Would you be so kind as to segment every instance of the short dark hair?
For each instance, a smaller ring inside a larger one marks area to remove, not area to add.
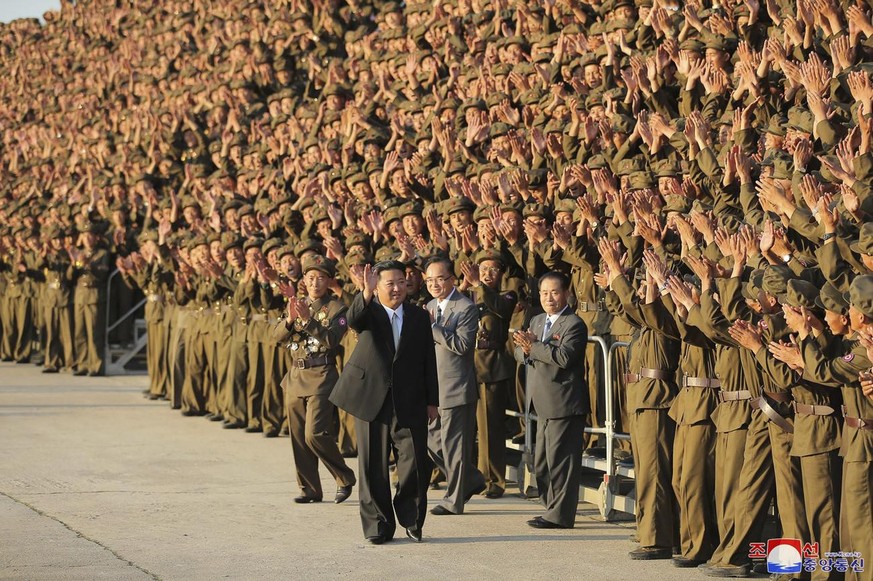
[[[538,287],[542,285],[544,281],[549,280],[556,280],[561,284],[561,289],[565,291],[569,290],[570,286],[570,281],[568,277],[563,273],[558,271],[549,271],[541,276],[538,281]]]
[[[377,276],[381,276],[381,273],[388,271],[397,270],[405,276],[406,274],[406,266],[402,262],[395,260],[385,260],[377,263],[373,266],[373,271]]]

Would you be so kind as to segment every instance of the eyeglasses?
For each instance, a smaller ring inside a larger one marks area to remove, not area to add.
[[[484,273],[495,274],[500,273],[502,269],[494,267],[480,267],[479,269],[480,273]]]

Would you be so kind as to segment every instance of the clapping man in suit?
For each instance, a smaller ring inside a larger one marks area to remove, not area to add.
[[[420,543],[427,504],[427,492],[431,467],[427,452],[427,424],[438,417],[438,387],[435,353],[430,318],[425,310],[404,302],[408,293],[404,264],[396,261],[386,261],[364,268],[361,292],[354,299],[347,312],[348,326],[358,333],[358,342],[330,397],[330,401],[356,418],[359,467],[359,500],[364,535],[371,544],[381,544],[393,539],[397,521],[406,528],[407,536]],[[389,454],[395,452],[398,486],[392,502],[389,474]]]
[[[429,261],[424,275],[429,293],[435,298],[426,305],[432,321],[432,331],[436,352],[437,370],[439,381],[439,418],[429,426],[428,449],[431,457],[447,477],[446,493],[441,503],[431,509],[431,514],[438,515],[462,514],[466,503],[472,496],[485,490],[485,478],[473,463],[473,450],[476,426],[476,407],[478,395],[474,358],[479,316],[476,305],[455,288],[452,263],[446,258],[438,257]]]
[[[587,339],[587,326],[568,306],[570,280],[560,272],[548,272],[539,279],[540,301],[545,313],[533,317],[528,331],[518,331],[513,335],[516,359],[527,366],[527,386],[538,417],[534,461],[534,469],[541,500],[546,509],[545,514],[528,521],[533,528],[570,528],[574,526],[581,476],[581,455],[588,402],[588,395],[583,360]]]

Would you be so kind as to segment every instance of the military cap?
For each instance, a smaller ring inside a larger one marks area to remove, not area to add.
[[[300,240],[294,247],[294,254],[299,258],[307,252],[313,252],[320,253],[323,249],[321,242],[316,239],[310,239],[312,238]]]
[[[233,233],[227,232],[222,237],[222,248],[225,252],[233,248],[243,248],[243,239]]]
[[[681,175],[681,168],[678,163],[678,162],[667,159],[668,160],[660,160],[652,164],[652,170],[656,177],[676,177]]]
[[[144,230],[138,237],[140,244],[144,244],[147,242],[152,242],[157,243],[159,239],[158,231],[152,230]],[[60,233],[60,229],[57,229],[56,237]]]
[[[639,157],[634,157],[632,158],[626,158],[621,160],[616,164],[615,173],[619,176],[631,175],[631,174],[644,171],[645,167],[645,163],[643,159]]]
[[[180,209],[184,209],[190,207],[195,207],[199,209],[200,205],[194,197],[189,195],[184,195],[180,201]]]
[[[858,241],[851,244],[850,246],[851,250],[859,254],[869,255],[873,256],[873,222],[867,222],[861,227]]]
[[[545,205],[537,203],[533,203],[531,204],[525,204],[522,214],[524,218],[533,217],[540,217],[545,218],[549,216],[549,209]]]
[[[489,129],[489,137],[493,139],[497,137],[500,137],[508,134],[513,128],[512,126],[506,123],[498,122],[491,125]]]
[[[421,216],[423,211],[423,207],[419,202],[415,201],[409,201],[402,204],[399,208],[399,216],[402,220],[402,218],[408,215],[414,215]]]
[[[722,36],[713,34],[708,34],[704,40],[704,45],[705,49],[713,49],[725,52],[729,52],[733,50],[735,44],[731,40]]]
[[[448,215],[459,212],[464,211],[472,213],[475,209],[475,205],[466,197],[454,197],[448,201],[444,207],[444,213]]]
[[[485,261],[495,261],[501,264],[501,266],[506,266],[506,259],[503,253],[496,249],[492,248],[490,249],[481,249],[475,256],[475,263],[480,264]]]
[[[373,257],[368,252],[358,249],[356,249],[346,254],[344,260],[347,266],[352,266],[370,264],[373,262]]]
[[[602,154],[596,154],[591,156],[588,160],[587,165],[589,169],[604,169],[609,167],[609,166],[605,158]]]
[[[202,235],[196,235],[189,239],[187,245],[188,250],[193,250],[200,246],[208,246],[208,242],[206,237]]]
[[[336,275],[336,267],[332,261],[319,254],[309,254],[302,259],[301,266],[303,274],[305,274],[312,270],[316,270],[321,272],[332,278]]]
[[[569,213],[573,214],[578,207],[574,199],[570,198],[564,198],[557,201],[554,209],[555,213]]]
[[[99,225],[95,223],[90,221],[86,221],[77,228],[80,233],[86,233],[99,234],[100,230]],[[24,234],[26,229],[22,227],[17,229],[13,236],[20,237]]]
[[[278,248],[277,253],[277,258],[280,259],[285,256],[290,255],[294,255],[294,249],[289,245],[284,245],[284,244]]]
[[[264,243],[264,239],[260,237],[252,237],[245,240],[243,244],[243,248],[246,252],[251,248],[256,248],[260,249]]]
[[[588,52],[583,55],[577,59],[577,64],[583,67],[591,65],[595,65],[599,66],[600,62],[596,54],[592,52]]]
[[[820,291],[819,296],[816,300],[816,305],[825,310],[844,315],[848,315],[849,304],[846,299],[845,295],[830,282],[825,282]]]
[[[262,253],[265,255],[271,251],[276,249],[282,246],[282,241],[277,238],[270,238],[263,243],[262,249]]]
[[[214,232],[212,233],[211,233],[206,236],[206,240],[210,245],[214,242],[221,242],[221,233],[219,232]]]
[[[767,293],[777,298],[786,294],[788,282],[792,279],[793,275],[791,271],[787,266],[781,265],[770,265],[764,271],[761,287]]]
[[[388,207],[383,213],[383,215],[385,226],[387,226],[392,222],[400,219],[398,206],[394,206],[392,207]]]
[[[788,119],[787,124],[789,128],[809,134],[812,134],[814,125],[814,117],[810,111],[798,106],[795,106],[788,110]]]
[[[850,285],[849,294],[849,303],[857,310],[867,317],[873,319],[873,275],[863,275],[855,278]]]
[[[638,171],[629,175],[628,180],[629,189],[632,190],[649,189],[654,187],[654,183],[651,174],[647,171]]]
[[[392,260],[398,256],[397,251],[389,246],[382,246],[376,251],[375,258],[376,262],[380,262],[390,260]]]
[[[763,130],[764,132],[779,136],[785,136],[786,132],[785,130],[788,123],[788,121],[786,117],[780,114],[773,114],[770,118],[767,126]]]
[[[237,214],[239,218],[249,215],[254,215],[255,212],[253,207],[251,204],[243,203],[238,208],[238,212]]]
[[[317,224],[322,221],[331,220],[325,208],[321,206],[315,206],[311,213],[310,219],[313,224]]]
[[[679,50],[694,51],[699,52],[705,49],[705,45],[697,39],[689,38],[682,41],[679,45]]]
[[[743,284],[742,290],[742,294],[745,298],[757,301],[759,297],[758,294],[762,289],[763,282],[764,270],[759,269],[752,272],[748,281]]]
[[[478,222],[484,219],[491,219],[491,206],[483,205],[477,207],[473,214],[473,218],[474,222]]]
[[[781,304],[797,308],[817,309],[818,306],[816,302],[819,297],[819,289],[813,284],[801,279],[791,279],[786,286],[786,292],[778,298]]]
[[[371,238],[362,232],[355,232],[345,238],[345,249],[350,249],[356,246],[360,246],[365,248],[369,247]]]

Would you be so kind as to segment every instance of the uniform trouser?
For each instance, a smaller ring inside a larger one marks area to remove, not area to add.
[[[74,346],[76,357],[76,370],[102,375],[105,371],[104,351],[105,343],[105,302],[95,304],[80,304],[74,305]]]
[[[339,426],[337,439],[339,448],[343,455],[357,455],[357,450],[356,431],[355,427],[356,425],[355,418],[343,410],[338,410],[338,414]]]
[[[771,453],[776,491],[776,500],[783,537],[806,540],[810,538],[805,511],[800,458],[790,456],[791,448],[793,441],[793,434],[784,431],[774,423],[768,422],[771,444]]]
[[[31,358],[34,326],[33,321],[32,301],[30,297],[22,296],[13,299],[11,313],[13,316],[12,326],[13,328],[12,355],[16,361],[21,362],[27,361]]]
[[[640,546],[668,548],[673,546],[674,540],[675,502],[671,484],[672,470],[671,457],[676,424],[668,415],[668,409],[640,409],[633,414],[631,425],[631,441],[634,457],[637,512],[637,534]]]
[[[616,432],[631,432],[631,427],[632,418],[629,413],[627,403],[627,385],[624,373],[613,373],[612,381],[613,381],[614,406],[616,409],[616,424],[615,428]],[[622,347],[614,350],[612,356],[613,370],[621,370],[627,368],[627,347]],[[632,443],[626,439],[620,439],[616,441],[618,449],[627,452],[631,451]],[[614,342],[629,342],[631,338],[628,336],[612,336],[612,340],[610,344]]]
[[[484,486],[484,478],[473,462],[473,448],[475,436],[475,423],[476,403],[471,403],[449,408],[440,408],[438,420],[428,426],[428,449],[431,459],[446,475],[446,492],[440,504],[445,508],[456,514],[462,514],[464,510],[465,498],[472,492]]]
[[[11,299],[5,296],[0,296],[0,358],[7,360],[12,358],[12,350],[11,343],[12,335],[10,307],[9,307]]]
[[[427,511],[427,492],[431,467],[427,452],[427,429],[425,424],[411,428],[399,426],[393,408],[391,391],[377,419],[370,423],[356,418],[356,432],[358,437],[359,487],[359,503],[364,537],[383,535],[388,538],[393,538],[397,522],[406,529],[415,526],[422,529]],[[389,458],[393,448],[396,461],[397,487],[392,501],[389,473]]]
[[[233,336],[229,329],[219,326],[217,330],[217,337],[215,355],[216,358],[214,363],[215,369],[216,408],[218,413],[226,417],[227,402],[228,400],[227,390],[231,388],[232,358],[232,352]]]
[[[261,420],[264,431],[277,433],[281,430],[284,418],[284,410],[283,393],[280,385],[281,377],[278,373],[278,364],[279,350],[275,343],[264,343],[260,345],[263,350],[264,364],[265,366]],[[334,440],[336,435],[334,430]]]
[[[540,419],[537,423],[537,430],[534,455],[534,470],[541,501],[546,510],[541,518],[570,529],[574,526],[581,480],[581,455],[586,417],[579,415],[553,419]]]
[[[768,420],[760,411],[754,411],[749,425],[743,453],[744,459],[740,473],[735,499],[732,503],[734,519],[733,531],[729,533],[732,544],[721,553],[717,551],[720,560],[717,564],[713,556],[713,563],[721,566],[748,564],[749,542],[760,542],[767,512],[775,490],[775,479]]]
[[[202,335],[204,343],[204,349],[206,357],[206,367],[204,381],[204,402],[205,410],[211,414],[219,415],[220,413],[218,402],[218,372],[217,363],[218,365],[217,352],[218,347],[217,338],[217,331],[214,324],[210,321],[210,330]]]
[[[323,492],[318,472],[318,460],[322,462],[336,481],[338,486],[354,485],[356,481],[353,471],[346,465],[337,446],[334,412],[335,407],[328,399],[327,393],[304,397],[294,397],[286,395],[286,410],[288,414],[293,455],[297,476],[297,481],[303,495],[322,499]]]
[[[243,329],[241,337],[235,333],[231,345],[229,370],[225,392],[223,414],[228,422],[247,424],[247,392],[248,358],[248,348]]]
[[[36,341],[32,345],[33,354],[44,359],[46,343],[46,327],[47,323],[45,310],[41,305],[44,295],[43,293],[39,293],[31,302],[32,315],[33,319],[33,326],[32,339]]]
[[[185,380],[186,367],[185,363],[186,359],[185,351],[187,342],[186,337],[192,330],[187,329],[190,315],[183,307],[176,310],[170,340],[169,366],[170,382],[168,393],[173,409],[181,408],[181,395]]]
[[[157,396],[165,395],[166,391],[167,376],[166,361],[166,350],[167,344],[166,331],[167,327],[163,320],[147,321],[147,367],[150,380],[150,394]]]
[[[803,498],[809,534],[803,541],[819,543],[819,555],[840,551],[839,534],[840,481],[842,476],[842,461],[837,450],[799,458],[802,475],[803,489]],[[810,578],[820,580],[843,578],[833,572],[827,573],[817,567]]]
[[[587,424],[593,427],[602,427],[605,416],[605,403],[604,398],[600,393],[600,388],[604,372],[600,344],[588,342],[586,346],[585,357],[585,372],[588,384],[590,408]],[[600,439],[600,435],[584,433],[584,448],[599,446],[605,446],[605,441]]]
[[[490,490],[504,491],[506,487],[505,481],[506,463],[506,448],[505,437],[506,401],[509,388],[509,379],[499,382],[479,384],[479,398],[476,411],[476,418],[478,437],[478,469],[484,476],[486,484]]]
[[[247,345],[248,361],[246,384],[247,409],[248,413],[248,428],[266,428],[262,422],[262,416],[265,384],[267,380],[268,372],[271,378],[273,374],[268,371],[269,360],[266,355],[266,344],[256,340],[250,340]]]
[[[718,543],[709,563],[718,564],[724,561],[725,555],[733,544],[736,531],[736,524],[735,520],[738,507],[738,494],[746,444],[748,429],[744,428],[717,433],[715,437],[715,512],[718,529]]]
[[[717,538],[714,497],[715,485],[715,462],[713,453],[715,448],[715,426],[709,421],[693,425],[677,424],[673,448],[673,471],[672,484],[679,511],[679,544],[681,556],[689,559],[706,561],[711,555]]]
[[[192,330],[188,335],[185,350],[185,376],[181,396],[181,407],[183,412],[204,413],[206,409],[206,397],[208,368],[207,361],[207,347],[209,342],[206,334]]]
[[[59,369],[73,366],[72,316],[72,310],[68,305],[58,307],[49,307],[45,309],[46,330],[45,353],[45,367]]]
[[[846,579],[857,580],[869,579],[873,552],[873,494],[873,461],[843,461],[840,519],[840,544],[842,552],[858,552],[865,562],[864,572],[846,572]],[[843,427],[848,430],[856,428]]]

